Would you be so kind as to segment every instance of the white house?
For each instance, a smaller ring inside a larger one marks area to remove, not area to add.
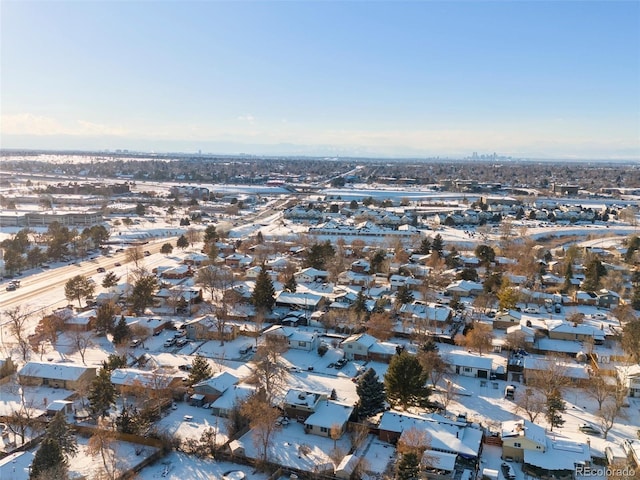
[[[626,387],[628,396],[633,397],[640,397],[640,367],[639,363],[634,365],[626,366],[616,366],[616,374],[621,383]]]
[[[298,329],[298,328],[279,325],[275,325],[265,330],[264,334],[266,338],[272,337],[286,339],[289,347],[300,350],[311,351],[317,348],[319,341],[318,333]]]
[[[305,421],[304,426],[305,432],[327,437],[334,435],[333,429],[335,431],[335,438],[339,438],[344,432],[348,421],[354,409],[354,406],[341,403],[330,400],[325,400],[317,403],[314,411]]]
[[[310,267],[302,270],[294,274],[295,279],[297,283],[326,282],[329,275],[327,271],[315,269],[315,268]]]
[[[464,376],[483,378],[489,378],[492,367],[492,359],[489,357],[463,351],[455,351],[446,354],[446,360],[449,364],[452,370],[457,374]]]

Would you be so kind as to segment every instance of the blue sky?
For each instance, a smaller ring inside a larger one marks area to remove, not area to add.
[[[473,151],[523,157],[640,159],[640,2],[634,1],[371,2],[357,1],[277,2],[43,1],[4,1],[1,5],[1,82],[2,146],[10,148],[44,148],[131,149],[151,151],[196,151],[225,153],[410,156],[467,156]]]

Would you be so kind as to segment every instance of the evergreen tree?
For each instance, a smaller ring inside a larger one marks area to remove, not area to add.
[[[405,284],[399,287],[396,293],[395,300],[395,304],[398,308],[403,305],[413,302],[414,298],[413,292],[409,286]]]
[[[370,269],[372,273],[379,273],[386,259],[386,255],[385,251],[381,250],[377,250],[373,255],[370,260]]]
[[[105,413],[111,406],[115,402],[116,394],[115,388],[111,381],[111,371],[106,369],[102,368],[92,382],[89,388],[88,398],[90,406],[90,410],[94,416],[105,415]]]
[[[410,406],[420,406],[426,403],[430,394],[430,390],[426,385],[428,378],[428,372],[425,372],[417,358],[405,351],[401,352],[393,356],[390,363],[387,371],[384,377],[384,383],[387,399],[393,406],[398,405],[405,409]]]
[[[294,275],[291,275],[286,281],[284,285],[284,290],[288,292],[296,292],[297,288],[297,283]]]
[[[328,260],[335,256],[335,250],[328,240],[323,243],[317,243],[311,246],[306,252],[306,260],[305,262],[306,266],[318,269],[323,270]]]
[[[444,247],[444,243],[441,235],[437,233],[433,240],[432,245],[432,250],[436,252],[442,257],[442,255]]]
[[[573,285],[572,285],[571,281],[573,277],[573,272],[572,263],[569,261],[566,266],[564,276],[564,282],[563,289],[565,292],[569,292],[572,288]]]
[[[108,289],[113,287],[117,285],[120,279],[121,278],[114,273],[115,272],[109,271],[105,276],[101,284],[103,287]]]
[[[219,235],[217,231],[216,230],[216,226],[211,224],[206,227],[206,228],[204,232],[203,240],[205,244],[218,241],[219,237]]]
[[[67,464],[63,452],[58,442],[51,438],[45,437],[34,457],[31,467],[31,471],[30,478],[34,479],[39,478],[60,478],[58,474],[64,472],[66,478]],[[54,477],[49,475],[54,472],[56,472]]]
[[[364,290],[360,290],[357,295],[356,299],[350,308],[359,316],[368,313],[366,305],[366,296]]]
[[[178,239],[176,243],[176,246],[181,249],[184,249],[188,247],[189,246],[189,242],[185,235],[181,235]]]
[[[113,343],[116,345],[120,345],[127,341],[131,337],[131,333],[130,328],[126,322],[124,315],[122,315],[117,323],[113,329]]]
[[[173,246],[169,243],[166,243],[161,246],[160,253],[165,254],[171,254],[173,250]]]
[[[191,386],[211,377],[213,373],[212,372],[211,367],[209,363],[205,358],[200,355],[196,355],[192,362],[192,367],[190,372],[188,381],[188,385]]]
[[[379,379],[374,369],[370,367],[358,381],[356,387],[356,391],[359,397],[358,408],[358,413],[360,417],[365,418],[381,411],[384,407],[385,398],[384,385]]]
[[[272,280],[265,269],[263,265],[256,279],[255,287],[251,297],[251,301],[258,311],[270,311],[273,307],[275,300],[274,296],[275,292]]]
[[[115,304],[112,302],[106,302],[99,306],[96,312],[95,328],[97,333],[103,335],[109,332],[113,331],[115,322],[116,308]]]
[[[587,291],[595,291],[599,289],[600,285],[601,277],[605,276],[607,272],[606,268],[599,259],[593,258],[586,263],[584,272],[585,276],[582,286],[583,289]]]
[[[45,438],[49,438],[57,442],[64,455],[73,457],[77,454],[78,448],[76,438],[74,434],[66,420],[65,414],[61,411],[58,411],[47,427],[44,439]]]
[[[427,255],[430,254],[431,250],[432,247],[430,238],[426,237],[421,242],[418,252],[419,253],[423,255]]]
[[[561,414],[566,411],[566,406],[561,394],[558,390],[554,390],[547,399],[545,416],[551,427],[552,432],[554,427],[561,427],[565,422]]]
[[[155,275],[144,275],[135,282],[131,295],[130,300],[133,309],[138,312],[142,313],[147,306],[152,305],[154,293],[157,287],[157,281]]]
[[[127,360],[125,355],[110,354],[107,359],[103,361],[102,367],[103,369],[111,371],[117,368],[125,368],[127,365]]]
[[[406,452],[401,458],[397,465],[396,478],[398,480],[417,480],[420,478],[419,467],[419,460],[417,454],[414,452]]]

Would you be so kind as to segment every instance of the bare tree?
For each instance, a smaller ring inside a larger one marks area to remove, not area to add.
[[[227,269],[214,266],[206,266],[198,271],[196,278],[196,283],[209,291],[211,297],[211,301],[209,310],[214,314],[216,321],[216,328],[220,341],[220,345],[224,345],[224,333],[228,319],[228,311],[232,297],[227,292],[232,289],[235,282],[234,273]]]
[[[506,334],[504,346],[511,350],[515,350],[524,349],[526,346],[526,334],[520,330],[516,330]]]
[[[567,368],[564,362],[565,358],[560,355],[550,355],[536,365],[534,369],[529,371],[526,375],[526,381],[528,385],[539,390],[545,396],[545,402],[557,392],[561,392],[570,384],[570,380],[567,374]]]
[[[133,263],[136,270],[140,268],[140,262],[144,259],[144,255],[141,246],[134,246],[129,248],[125,251],[125,255],[126,261]]]
[[[259,385],[263,388],[267,401],[271,402],[282,389],[285,383],[285,369],[281,362],[281,357],[288,347],[285,339],[280,339],[271,337],[267,337],[267,341],[258,347],[254,360],[255,364],[255,374]]]
[[[202,233],[201,231],[194,228],[189,228],[185,233],[185,235],[191,246],[198,242],[202,239]]]
[[[264,394],[258,392],[248,398],[242,407],[242,414],[248,418],[252,433],[254,445],[260,450],[260,460],[264,462],[268,461],[268,454],[274,432],[281,428],[275,423],[280,414],[278,410],[272,406]]]
[[[436,350],[431,350],[429,351],[422,351],[418,352],[418,359],[424,370],[425,371],[429,372],[429,377],[434,388],[444,377],[447,371],[447,363]]]
[[[445,384],[443,389],[439,390],[440,396],[441,401],[443,405],[445,413],[446,413],[448,407],[454,399],[458,397],[458,392],[455,384],[449,379],[445,379]]]
[[[599,426],[602,428],[604,440],[606,440],[609,432],[614,425],[616,418],[626,418],[626,414],[622,409],[622,405],[614,400],[612,401],[608,401],[602,405],[596,413]]]
[[[100,419],[98,427],[94,429],[94,433],[89,439],[87,446],[87,453],[93,457],[100,455],[103,463],[103,468],[102,477],[111,480],[116,480],[119,476],[119,472],[117,466],[117,456],[114,448],[115,444],[115,436],[109,421],[104,419]]]
[[[389,339],[393,336],[393,323],[391,316],[387,311],[382,313],[373,313],[367,322],[367,333],[382,341],[385,341]]]
[[[524,412],[528,417],[531,422],[535,422],[536,418],[545,410],[545,401],[541,394],[536,390],[532,388],[527,388],[521,393],[517,393],[515,399],[515,410],[518,412]]]
[[[94,345],[91,339],[91,335],[87,332],[76,330],[71,333],[71,340],[73,348],[80,354],[83,365],[86,365],[85,358],[86,349]]]
[[[456,344],[462,345],[477,351],[480,355],[491,347],[494,336],[492,329],[489,325],[482,323],[475,323],[472,329],[469,330],[466,335],[456,335]]]
[[[19,351],[22,357],[23,361],[27,361],[31,347],[28,338],[28,325],[33,313],[33,312],[22,306],[18,306],[4,311],[4,315],[8,318],[8,327],[10,332],[16,340]]]
[[[600,368],[595,369],[590,377],[589,385],[585,389],[585,393],[590,397],[596,400],[598,404],[598,409],[601,410],[606,399],[615,394],[615,386],[607,382],[607,377]]]

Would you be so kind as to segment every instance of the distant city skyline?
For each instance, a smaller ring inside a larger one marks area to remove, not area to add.
[[[354,2],[299,1],[103,2],[4,0],[0,5],[0,132],[1,148],[167,152],[196,152],[224,154],[391,157],[469,157],[474,153],[529,158],[640,160],[640,1]]]

